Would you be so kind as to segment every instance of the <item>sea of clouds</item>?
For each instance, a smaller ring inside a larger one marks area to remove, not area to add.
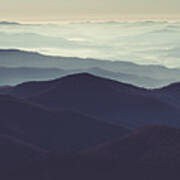
[[[14,48],[37,51],[44,54],[53,55],[68,56],[88,58],[94,58],[111,60],[128,61],[140,64],[158,64],[170,67],[180,67],[180,22],[155,22],[151,21],[135,22],[113,22],[84,22],[53,24],[21,24],[2,22],[0,24],[0,48]]]

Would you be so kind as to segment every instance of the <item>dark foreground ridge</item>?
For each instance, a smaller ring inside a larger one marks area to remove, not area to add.
[[[66,110],[52,111],[44,109],[39,106],[30,104],[18,99],[7,96],[0,96],[0,107],[1,111],[0,116],[0,130],[1,134],[7,134],[40,147],[49,151],[67,152],[71,152],[79,150],[90,147],[96,145],[100,143],[106,142],[124,135],[130,131],[128,129],[121,126],[116,126],[108,123],[102,122],[98,120],[83,114],[70,111]]]
[[[86,73],[82,73],[64,77],[50,81],[32,82],[24,83],[14,87],[2,87],[4,95],[0,95],[0,178],[7,180],[57,180],[61,179],[70,180],[74,179],[85,180],[110,180],[108,179],[117,180],[121,179],[126,180],[138,179],[143,180],[164,180],[168,179],[179,180],[180,175],[179,171],[180,163],[180,116],[179,91],[179,84],[170,85],[161,89],[149,90],[99,77]]]
[[[148,127],[136,131],[128,136],[112,143],[108,143],[100,145],[93,149],[88,150],[85,152],[81,152],[77,154],[68,154],[63,156],[55,154],[42,159],[29,166],[24,172],[20,172],[20,176],[16,171],[16,176],[22,178],[30,180],[34,179],[35,180],[43,179],[47,180],[52,179],[65,179],[69,180],[73,178],[82,180],[85,179],[93,179],[97,180],[102,179],[115,179],[113,180],[123,179],[127,180],[136,179],[144,180],[145,179],[151,180],[152,179],[163,179],[167,180],[170,178],[177,180],[180,176],[179,170],[180,160],[180,146],[179,142],[180,134],[180,130],[176,128],[162,127]]]

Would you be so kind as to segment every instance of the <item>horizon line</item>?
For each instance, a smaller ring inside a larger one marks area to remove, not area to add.
[[[3,23],[7,23],[7,25],[13,24],[20,25],[20,24],[24,25],[29,24],[29,25],[38,24],[74,24],[79,23],[79,24],[98,23],[133,23],[140,22],[144,23],[146,22],[163,23],[161,22],[168,23],[176,23],[180,22],[180,18],[170,19],[161,19],[163,18],[157,19],[145,19],[141,18],[143,19],[105,19],[107,20],[103,19],[85,20],[51,20],[18,20],[14,20],[0,19],[0,24]]]

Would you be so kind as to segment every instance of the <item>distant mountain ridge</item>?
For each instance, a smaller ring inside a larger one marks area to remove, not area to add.
[[[4,21],[0,21],[0,25],[20,25],[20,23],[16,22]]]
[[[113,72],[96,67],[87,69],[83,69],[67,70],[56,68],[38,68],[22,67],[16,68],[4,67],[0,67],[0,84],[1,86],[8,85],[16,85],[24,82],[31,81],[46,81],[52,79],[63,77],[63,76],[72,74],[77,73],[85,72],[93,74],[98,76],[105,77],[123,82],[126,82],[139,86],[151,88],[162,85],[167,82],[164,81],[164,82],[147,77],[143,76],[143,77],[125,73],[119,73]]]
[[[14,67],[18,68],[22,66],[26,68],[45,68],[47,69],[58,68],[65,71],[68,71],[68,74],[78,72],[87,72],[91,73],[105,77],[110,78],[121,81],[126,82],[132,83],[136,85],[151,88],[163,86],[173,82],[179,81],[180,73],[180,69],[169,69],[162,66],[150,65],[146,65],[146,66],[134,64],[129,62],[100,60],[92,59],[88,58],[84,59],[72,57],[63,57],[42,55],[38,53],[34,52],[29,52],[18,50],[12,49],[6,50],[0,49],[0,65],[7,68]],[[21,81],[28,81],[28,79],[21,79]],[[54,75],[54,77],[50,76],[50,77],[54,78],[58,77]],[[32,78],[31,78],[31,80],[37,80]],[[67,76],[67,73],[63,74]],[[2,85],[8,85],[7,83]],[[55,72],[50,72],[53,73]]]
[[[28,68],[24,67],[14,68],[0,67],[0,84],[1,86],[8,85],[16,85],[24,82],[31,81],[49,80],[52,79],[57,78],[63,75],[67,75],[65,74],[69,73],[61,69],[53,68]]]

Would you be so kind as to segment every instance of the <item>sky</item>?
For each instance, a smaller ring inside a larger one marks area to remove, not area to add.
[[[176,19],[180,18],[180,0],[103,0],[99,1],[95,0],[29,0],[0,0],[0,20],[14,20],[25,21],[33,21],[70,20],[86,20],[90,19],[94,20],[103,19],[144,19],[148,18],[161,19]]]

